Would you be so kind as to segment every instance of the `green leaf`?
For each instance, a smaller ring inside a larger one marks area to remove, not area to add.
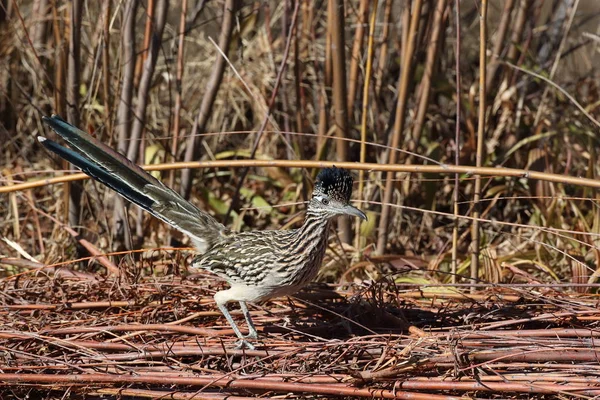
[[[162,145],[157,143],[152,145],[146,146],[144,156],[144,163],[149,165],[152,164],[159,164],[164,162],[166,155],[166,153]],[[160,179],[161,175],[161,171],[150,171],[149,173],[157,179]]]

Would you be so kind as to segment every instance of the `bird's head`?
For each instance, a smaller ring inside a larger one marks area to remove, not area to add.
[[[353,179],[350,173],[343,169],[334,167],[321,170],[317,176],[315,185],[310,205],[312,211],[331,217],[342,215],[355,216],[365,220],[367,219],[366,215],[360,210],[350,204],[352,191]]]

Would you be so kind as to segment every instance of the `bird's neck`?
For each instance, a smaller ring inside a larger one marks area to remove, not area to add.
[[[297,230],[296,238],[310,245],[316,245],[327,241],[328,233],[331,220],[328,216],[315,212],[309,209],[307,212],[303,225]]]
[[[279,261],[279,268],[273,272],[282,276],[280,284],[282,286],[300,288],[315,278],[322,263],[327,244],[330,219],[326,215],[315,213],[309,206],[305,220],[302,226],[298,229],[290,231],[290,235],[289,239],[285,244],[284,253]]]

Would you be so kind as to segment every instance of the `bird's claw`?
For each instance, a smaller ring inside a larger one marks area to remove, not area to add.
[[[255,350],[255,346],[249,342],[245,339],[242,339],[238,341],[236,345],[236,349],[240,350],[244,348],[246,348],[249,350]],[[248,336],[245,337],[249,337],[249,334]]]
[[[258,334],[256,330],[252,330],[243,338],[247,339],[251,339],[254,340],[258,339]]]

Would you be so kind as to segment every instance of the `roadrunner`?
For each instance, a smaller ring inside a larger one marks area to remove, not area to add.
[[[134,163],[88,134],[69,124],[57,116],[43,118],[44,122],[69,144],[69,149],[43,137],[38,137],[39,142],[45,147],[76,166],[89,176],[109,187],[161,220],[189,236],[200,253],[193,259],[192,266],[209,271],[219,276],[229,283],[231,288],[217,292],[214,296],[216,303],[239,339],[238,347],[255,348],[247,340],[258,336],[247,307],[246,302],[258,302],[269,298],[293,294],[312,280],[319,270],[326,249],[331,219],[342,214],[367,219],[363,212],[349,204],[351,198],[353,179],[349,172],[335,167],[324,169],[318,174],[313,193],[309,202],[304,223],[299,229],[281,231],[277,230],[238,232],[231,231],[207,213],[202,211]],[[227,303],[235,301],[239,303],[249,329],[248,336],[242,334],[227,309]]]

